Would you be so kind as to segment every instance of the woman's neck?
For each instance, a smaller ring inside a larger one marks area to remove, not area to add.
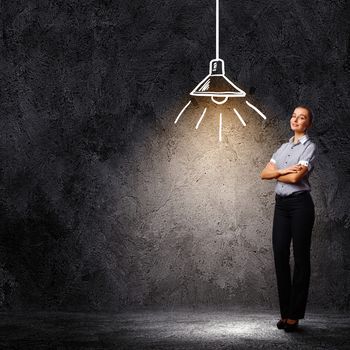
[[[296,144],[300,138],[302,138],[305,134],[304,132],[302,133],[295,132],[293,142]]]

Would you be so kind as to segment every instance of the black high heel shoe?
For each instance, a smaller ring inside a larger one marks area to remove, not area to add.
[[[297,330],[298,329],[298,325],[299,321],[297,319],[296,322],[292,324],[290,324],[286,322],[284,328],[285,332],[292,332]]]
[[[277,328],[280,329],[284,329],[286,324],[286,320],[280,319],[277,324]]]

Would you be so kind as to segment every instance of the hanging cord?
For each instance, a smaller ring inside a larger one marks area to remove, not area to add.
[[[219,0],[216,0],[216,59],[219,59]]]

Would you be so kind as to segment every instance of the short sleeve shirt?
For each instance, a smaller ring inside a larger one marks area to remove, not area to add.
[[[285,168],[295,164],[300,164],[308,167],[308,171],[298,183],[293,184],[289,184],[279,181],[278,180],[274,191],[281,196],[287,196],[295,192],[302,191],[311,191],[311,187],[309,181],[309,177],[314,168],[316,155],[316,145],[312,142],[307,134],[303,135],[295,145],[294,141],[294,137],[291,137],[288,142],[282,144],[278,150],[272,155],[271,162],[275,163],[278,169]]]

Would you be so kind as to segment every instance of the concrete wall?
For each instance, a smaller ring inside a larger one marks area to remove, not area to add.
[[[319,150],[316,168],[310,179],[317,213],[312,242],[312,270],[309,307],[349,310],[350,263],[349,208],[350,149],[349,144],[350,117],[349,1],[221,1],[221,57],[226,61],[226,75],[247,92],[247,99],[261,109],[269,118],[265,121],[246,105],[235,100],[218,107],[201,98],[192,103],[175,126],[174,120],[189,98],[189,93],[208,72],[208,64],[215,54],[215,1],[108,1],[3,1],[1,5],[0,59],[1,113],[0,123],[1,163],[0,308],[7,309],[117,310],[132,305],[244,305],[278,308],[271,244],[271,235],[274,200],[274,182],[260,181],[259,174],[275,150],[290,137],[289,116],[299,102],[311,106],[315,113],[315,124],[310,133]],[[218,142],[218,116],[223,112],[223,142]],[[235,106],[248,122],[244,128],[232,112]],[[208,114],[197,131],[194,127],[205,106]]]

